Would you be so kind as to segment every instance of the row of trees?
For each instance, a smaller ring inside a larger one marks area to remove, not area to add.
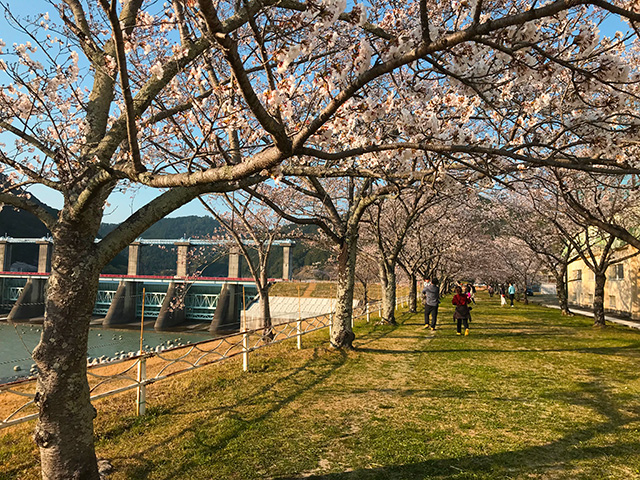
[[[18,20],[6,6],[4,14],[20,39],[10,48],[0,42],[0,131],[13,138],[0,147],[3,179],[0,202],[38,215],[51,232],[55,242],[42,338],[33,355],[39,369],[36,402],[40,413],[35,435],[45,479],[98,478],[93,433],[94,410],[86,378],[86,353],[89,322],[101,269],[118,253],[155,222],[199,195],[245,190],[291,221],[318,226],[338,254],[338,313],[334,319],[331,342],[337,348],[351,347],[354,336],[350,326],[359,226],[366,218],[375,239],[377,226],[394,210],[409,212],[392,227],[395,235],[373,241],[384,254],[380,269],[386,279],[385,298],[390,302],[394,260],[410,275],[457,261],[455,251],[444,257],[435,252],[418,259],[398,250],[397,244],[422,243],[423,235],[433,235],[446,244],[446,234],[466,228],[466,210],[449,209],[468,193],[511,188],[513,182],[542,175],[571,206],[576,217],[638,247],[640,240],[615,219],[593,210],[577,192],[585,179],[597,186],[637,173],[638,83],[638,13],[633,1],[555,0],[542,5],[521,0],[460,2],[376,0],[346,8],[345,0],[171,0],[164,5],[145,0],[51,1],[52,12]],[[108,197],[113,191],[140,186],[159,189],[162,193],[95,243]],[[24,194],[34,183],[59,192],[63,200],[61,210],[53,213]],[[443,212],[429,208],[434,228],[417,234],[406,225],[412,211],[447,199]],[[597,27],[611,16],[629,23],[624,32],[600,38]],[[389,206],[372,207],[382,198],[400,195],[406,189],[421,190]],[[299,194],[290,201],[278,194],[276,181]],[[383,317],[394,320],[388,303]]]

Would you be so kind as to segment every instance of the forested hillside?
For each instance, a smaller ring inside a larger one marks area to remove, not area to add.
[[[162,219],[142,234],[140,238],[151,239],[209,238],[220,235],[220,224],[211,217],[188,216]],[[0,234],[12,237],[40,238],[48,235],[49,231],[36,217],[27,212],[5,207],[0,212]],[[139,274],[156,275],[175,275],[176,250],[170,247],[144,246],[141,251]],[[194,250],[191,265],[192,270],[203,269],[202,276],[227,276],[226,247],[216,250],[212,249]],[[293,269],[294,273],[306,266],[316,265],[321,271],[330,254],[324,250],[310,245],[303,240],[293,239],[297,242],[293,249]],[[33,265],[37,265],[37,247],[33,245],[14,245],[12,255],[12,262],[20,261]],[[103,271],[104,273],[119,274],[126,274],[128,253],[126,249],[117,255]],[[282,275],[282,250],[278,247],[274,247],[269,266],[269,276],[279,279]],[[118,225],[114,224],[102,224],[99,233],[100,237],[105,236]],[[241,276],[251,276],[243,259]],[[304,232],[305,236],[312,236],[312,229],[306,228]]]
[[[40,220],[32,214],[26,211],[16,209],[10,206],[0,204],[0,236],[8,236],[16,238],[41,238],[47,236],[50,232]],[[19,261],[31,265],[37,265],[38,253],[37,245],[20,244],[12,245],[12,255],[13,261]],[[41,202],[33,196],[32,200],[37,203],[53,212],[54,210]],[[3,180],[0,175],[0,182]]]

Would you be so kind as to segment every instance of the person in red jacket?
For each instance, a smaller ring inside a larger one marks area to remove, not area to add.
[[[455,305],[454,318],[457,322],[457,336],[462,334],[461,328],[463,325],[465,329],[464,336],[469,335],[469,327],[470,307],[468,306],[471,301],[466,295],[462,293],[462,288],[458,285],[455,289],[455,294],[452,300],[452,304]]]

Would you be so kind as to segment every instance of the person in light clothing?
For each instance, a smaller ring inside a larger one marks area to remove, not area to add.
[[[510,306],[513,307],[514,307],[514,301],[516,290],[515,285],[512,283],[510,283],[509,286],[508,291],[510,302]]]
[[[499,291],[501,299],[501,307],[503,307],[507,305],[506,296],[506,290],[504,284],[501,284],[499,288]]]
[[[422,291],[422,294],[424,298],[425,312],[424,328],[430,328],[433,332],[436,326],[439,303],[440,303],[440,294],[438,281],[436,278],[430,279],[430,278],[425,279],[424,287]],[[431,323],[429,323],[429,316],[431,316]]]

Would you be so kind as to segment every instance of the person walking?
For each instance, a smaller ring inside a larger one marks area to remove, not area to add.
[[[469,305],[470,301],[469,297],[463,293],[461,287],[457,286],[455,289],[455,294],[452,300],[452,304],[455,305],[455,310],[453,316],[457,323],[457,335],[462,335],[462,327],[464,327],[464,335],[469,336],[469,325],[470,309]]]
[[[499,289],[499,291],[501,299],[501,307],[503,307],[507,305],[506,298],[506,290],[504,284],[500,284]]]
[[[470,284],[467,284],[465,288],[465,293],[473,304],[475,305],[476,304],[475,299],[475,291],[474,287]]]
[[[440,291],[438,281],[436,278],[426,278],[422,292],[424,298],[425,312],[424,328],[430,328],[433,332],[436,326],[439,303],[440,303]],[[431,315],[431,322],[429,322],[429,318]]]
[[[515,285],[512,283],[510,283],[508,288],[508,292],[510,301],[510,306],[513,307],[514,307],[514,301],[516,290]]]

